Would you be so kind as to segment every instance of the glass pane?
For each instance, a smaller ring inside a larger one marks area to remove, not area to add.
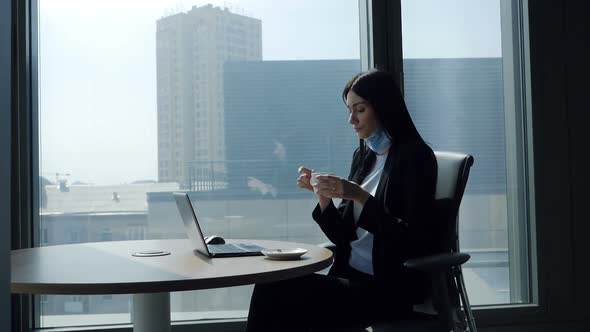
[[[476,1],[464,0],[402,0],[403,59],[405,95],[408,106],[419,130],[435,150],[457,151],[472,154],[475,159],[462,203],[459,220],[461,249],[472,256],[464,271],[471,304],[481,305],[529,302],[527,249],[524,173],[523,135],[522,122],[523,113],[516,88],[520,86],[515,73],[521,69],[513,67],[515,50],[512,29],[516,16],[511,14],[511,1],[489,0]]]
[[[259,238],[318,243],[326,240],[312,219],[313,195],[296,188],[297,167],[302,164],[347,176],[352,152],[359,141],[346,124],[346,112],[339,93],[349,78],[360,69],[358,0],[293,1],[261,0],[226,1],[104,1],[41,0],[39,4],[40,168],[41,197],[39,246],[87,242],[174,238],[186,238],[171,192],[178,190],[189,191],[198,211],[204,232],[230,238]],[[37,327],[127,323],[130,319],[131,298],[127,295],[99,296],[41,296]],[[231,288],[171,294],[172,320],[245,317],[252,287]]]

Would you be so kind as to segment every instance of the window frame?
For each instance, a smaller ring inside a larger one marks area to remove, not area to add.
[[[574,243],[573,239],[582,240],[584,235],[575,234],[577,223],[573,204],[575,187],[572,172],[575,165],[569,127],[572,123],[567,111],[559,112],[554,110],[568,110],[565,87],[568,79],[564,64],[568,60],[562,52],[563,40],[567,35],[566,16],[573,14],[571,8],[563,4],[550,1],[515,0],[528,10],[522,26],[529,38],[524,39],[525,81],[528,90],[526,120],[536,134],[528,133],[532,146],[528,146],[535,169],[529,174],[534,196],[534,203],[531,207],[531,222],[530,227],[532,304],[483,307],[475,308],[477,325],[485,330],[520,331],[525,330],[536,331],[555,330],[562,326],[582,330],[585,322],[580,316],[587,292],[576,298],[575,271],[587,269],[581,249],[590,249],[588,243]],[[6,175],[6,164],[10,164],[12,182],[8,193],[2,188],[2,206],[9,205],[8,213],[11,218],[12,249],[29,247],[38,243],[32,230],[38,229],[38,205],[38,152],[37,45],[37,0],[19,1],[3,0],[2,4],[12,3],[12,26],[1,26],[2,32],[11,31],[13,44],[9,48],[12,52],[12,84],[0,86],[2,95],[8,90],[11,96],[10,114],[0,113],[2,133],[10,135],[13,149],[2,150],[2,175]],[[370,33],[365,41],[368,46],[368,65],[397,72],[403,83],[403,71],[401,67],[401,4],[399,0],[358,0],[366,12],[365,23]],[[18,331],[31,331],[35,305],[30,305],[29,296],[12,296],[13,325],[19,326]],[[173,325],[173,331],[198,330],[239,330],[244,327],[244,321],[237,320],[212,323],[178,323]],[[130,327],[117,326],[110,331],[131,331]],[[6,65],[3,56],[1,65],[3,70]],[[557,173],[568,179],[563,182]]]
[[[0,220],[3,220],[0,227],[0,264],[0,268],[3,272],[0,276],[0,309],[3,313],[0,319],[0,330],[9,330],[11,323],[11,307],[10,284],[10,245],[12,224],[6,220],[12,220],[12,206],[17,197],[12,194],[11,176],[12,168],[12,130],[11,130],[13,102],[13,57],[12,32],[13,18],[12,13],[13,9],[11,1],[5,0],[0,0],[0,141],[5,145],[0,151]]]
[[[10,246],[11,250],[31,247],[33,243],[33,230],[38,223],[38,219],[33,212],[39,205],[39,199],[35,195],[38,191],[38,180],[36,168],[38,164],[37,154],[33,153],[38,146],[37,123],[38,98],[36,93],[37,89],[37,36],[36,32],[37,26],[37,1],[12,1],[11,17],[12,21],[12,78],[11,138],[10,138],[12,150],[10,161],[11,167],[11,191],[15,194],[11,202],[11,242]],[[35,311],[39,308],[40,302],[38,298],[33,303],[33,295],[15,294],[11,296],[12,326],[13,331],[25,332],[31,330]]]

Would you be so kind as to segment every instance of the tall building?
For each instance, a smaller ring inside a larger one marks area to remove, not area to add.
[[[158,155],[158,178],[160,182],[178,182],[185,188],[192,182],[189,176],[188,166],[191,161],[212,161],[225,160],[223,77],[223,70],[225,61],[253,61],[262,59],[261,20],[232,13],[227,9],[207,5],[200,7],[193,7],[190,11],[165,17],[157,21],[156,44],[157,72]],[[224,172],[221,168],[213,172]]]

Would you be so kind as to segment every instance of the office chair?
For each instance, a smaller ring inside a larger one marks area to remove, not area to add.
[[[468,178],[470,169],[475,159],[471,155],[449,152],[435,151],[438,168],[435,200],[441,219],[446,224],[441,226],[441,254],[407,260],[404,264],[405,267],[429,273],[432,287],[430,303],[414,307],[414,314],[407,319],[399,321],[386,321],[373,323],[367,330],[362,331],[385,332],[403,331],[412,332],[462,332],[466,331],[477,332],[464,283],[461,267],[470,257],[468,254],[459,252],[459,242],[458,217],[460,205]],[[325,242],[322,246],[335,250],[335,245]],[[349,331],[360,331],[352,327]]]

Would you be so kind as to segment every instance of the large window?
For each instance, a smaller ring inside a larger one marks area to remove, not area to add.
[[[186,238],[171,192],[179,190],[188,191],[198,211],[205,233],[232,238],[256,238],[318,243],[326,240],[311,218],[314,196],[295,187],[299,164],[346,175],[357,139],[346,123],[348,117],[339,95],[346,81],[361,69],[358,1],[210,1],[87,1],[43,0],[39,2],[39,164],[40,224],[37,230],[37,246],[89,242],[173,238]],[[105,296],[42,296],[35,325],[42,327],[129,323],[132,301],[129,295]],[[238,287],[171,294],[172,320],[205,319],[245,317],[252,287]]]
[[[526,303],[530,301],[528,250],[528,196],[525,147],[526,142],[524,114],[522,65],[520,61],[522,37],[518,29],[520,22],[518,2],[495,0],[476,1],[462,0],[441,1],[435,0],[401,0],[404,81],[406,101],[418,128],[435,150],[459,151],[472,154],[475,159],[460,212],[460,240],[462,249],[473,256],[464,270],[468,291],[473,304]]]
[[[326,240],[310,216],[315,203],[314,196],[295,187],[297,166],[302,165],[347,176],[352,152],[359,141],[346,123],[347,114],[339,94],[346,81],[372,61],[364,56],[372,42],[366,25],[358,23],[364,9],[358,0],[238,1],[89,1],[39,0],[39,17],[39,222],[35,236],[37,245],[186,237],[171,192],[189,191],[205,232],[231,238],[253,238],[318,243]],[[462,249],[473,256],[464,270],[472,303],[482,305],[530,302],[527,159],[520,56],[516,7],[500,0],[470,1],[402,0],[404,86],[408,107],[421,133],[434,149],[473,153],[475,160],[460,216]],[[130,323],[132,300],[128,295],[98,296],[38,296],[35,326],[46,327]],[[243,318],[247,313],[251,286],[171,294],[172,320]]]

